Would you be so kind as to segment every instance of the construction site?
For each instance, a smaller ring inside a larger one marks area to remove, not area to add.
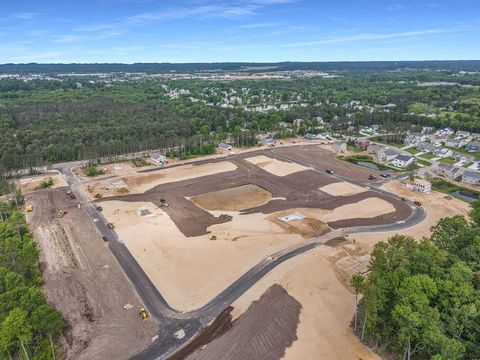
[[[34,209],[27,215],[41,249],[44,262],[47,294],[71,324],[70,335],[64,339],[70,349],[67,358],[148,359],[142,350],[162,346],[157,343],[170,335],[179,341],[178,345],[168,344],[168,349],[181,350],[175,355],[169,350],[172,359],[212,359],[228,353],[228,359],[315,359],[319,358],[356,359],[377,359],[376,355],[360,343],[349,327],[354,311],[354,296],[348,279],[356,273],[367,274],[371,251],[375,243],[398,233],[427,235],[431,224],[445,214],[417,208],[412,202],[417,196],[392,179],[387,183],[371,180],[372,173],[378,180],[380,172],[342,161],[326,146],[289,146],[174,164],[160,168],[137,169],[126,166],[93,179],[69,168],[63,168],[64,182],[53,189],[32,192],[27,199]],[[137,282],[117,254],[123,247],[138,268],[139,276],[145,276],[163,302],[165,316],[156,316],[152,305],[141,297],[143,283]],[[449,213],[466,215],[469,207],[455,199],[446,199],[438,194],[424,194],[423,204],[430,200],[442,203]],[[200,320],[191,329],[202,329],[209,335],[198,335],[187,326],[176,326],[191,318]],[[153,314],[146,322],[139,317],[138,309]],[[258,272],[253,280],[244,281],[254,270]],[[72,189],[77,196],[73,199],[66,193]],[[218,323],[211,322],[222,313]],[[171,327],[176,333],[165,333]]]

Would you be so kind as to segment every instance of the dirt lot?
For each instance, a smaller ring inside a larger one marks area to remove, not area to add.
[[[62,312],[68,326],[64,333],[64,340],[67,351],[67,359],[125,359],[147,347],[155,333],[158,325],[151,321],[143,322],[136,312],[142,306],[134,290],[116,261],[82,209],[78,209],[76,201],[66,197],[66,187],[52,190],[44,190],[29,194],[26,200],[34,202],[34,211],[28,214],[27,219],[40,250],[45,283],[44,288],[51,302]],[[54,219],[55,214],[58,209],[67,210],[67,215],[62,219]],[[123,309],[126,304],[133,306],[130,310]]]
[[[157,181],[151,181],[142,185],[146,188],[152,187],[143,194],[132,194],[111,197],[106,200],[115,200],[139,202],[152,202],[160,207],[160,198],[166,199],[170,205],[165,211],[185,236],[189,237],[207,234],[210,226],[231,221],[230,217],[223,214],[217,216],[195,205],[189,198],[214,191],[226,190],[246,185],[253,185],[263,188],[272,194],[273,199],[267,203],[244,210],[242,214],[252,214],[256,213],[269,214],[296,208],[309,208],[327,210],[341,209],[334,214],[346,214],[342,209],[358,210],[363,216],[356,217],[349,213],[348,222],[339,216],[333,216],[328,224],[331,228],[365,225],[393,223],[407,218],[411,211],[410,207],[402,202],[382,194],[367,191],[348,196],[333,196],[318,190],[319,188],[336,182],[332,177],[310,170],[294,173],[281,177],[273,175],[243,159],[237,158],[222,165],[221,169],[234,168],[234,170],[222,172],[221,176],[215,175],[209,175],[201,177],[188,178],[194,174],[199,174],[197,167],[171,169],[172,173],[165,171],[165,175],[170,181],[156,186]],[[375,216],[363,215],[365,207],[354,205],[344,208],[340,207],[361,202],[366,205],[381,205],[384,210],[386,201],[394,207],[394,212],[390,207],[386,213],[377,212]],[[175,173],[181,171],[186,180],[173,181]],[[375,198],[375,200],[360,202],[370,198]]]
[[[21,189],[24,194],[29,193],[38,190],[40,183],[47,180],[51,178],[53,181],[52,189],[66,186],[67,185],[62,175],[60,174],[52,173],[50,174],[46,174],[22,178],[18,180],[14,181],[15,185]]]
[[[301,171],[308,170],[308,168],[301,165],[295,163],[278,160],[278,159],[262,155],[251,157],[244,158],[245,160],[257,166],[274,175],[279,176],[286,176]]]
[[[189,360],[208,360],[215,359],[244,360],[248,359],[277,360],[281,359],[285,354],[286,349],[297,339],[296,333],[301,309],[301,304],[287,293],[280,285],[274,284],[258,299],[251,304],[246,312],[235,321],[232,328],[223,335],[209,343],[205,349],[197,351],[186,359]]]
[[[241,319],[252,302],[258,300],[263,293],[273,284],[279,284],[294,298],[302,305],[300,320],[296,334],[297,338],[290,347],[286,348],[285,360],[314,360],[323,359],[356,360],[360,359],[364,360],[379,359],[376,355],[360,343],[358,339],[350,329],[349,325],[354,313],[354,296],[337,278],[329,258],[338,251],[338,249],[323,247],[290,260],[278,266],[233,304],[234,308],[233,315]]]
[[[245,185],[236,187],[206,193],[195,196],[190,199],[194,204],[203,209],[208,210],[217,210],[238,211],[265,204],[272,199],[272,194],[266,190],[255,185]]]
[[[339,182],[322,186],[319,190],[333,196],[348,196],[358,194],[367,191],[367,189],[358,186],[350,183],[344,182]]]
[[[311,146],[295,147],[284,147],[275,149],[275,152],[281,155],[285,155],[302,163],[317,167],[334,171],[337,174],[350,179],[360,181],[367,183],[372,183],[368,179],[369,175],[372,174],[378,178],[376,179],[381,179],[379,176],[382,172],[355,165],[336,158],[337,154],[320,145],[316,146],[311,144]]]

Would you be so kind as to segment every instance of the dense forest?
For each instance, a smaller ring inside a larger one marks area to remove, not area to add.
[[[443,219],[434,227],[431,237],[418,242],[407,236],[395,236],[386,243],[377,244],[372,254],[371,271],[366,279],[356,276],[353,281],[354,287],[364,295],[359,305],[356,329],[362,340],[367,342],[388,358],[402,359],[467,360],[480,360],[480,203],[476,202],[471,213],[471,222],[460,216]]]
[[[23,213],[17,210],[17,206],[23,199],[18,192],[14,202],[7,203],[0,203],[0,341],[0,359],[18,359],[47,360],[53,359],[55,354],[59,355],[55,342],[64,325],[61,314],[48,303],[45,295],[41,289],[42,279],[39,264],[39,253],[28,229]]]
[[[133,81],[106,81],[82,75],[56,79],[26,79],[6,78],[0,80],[0,174],[6,174],[15,169],[26,169],[44,164],[83,159],[91,159],[153,149],[181,149],[183,157],[202,146],[216,145],[223,140],[231,140],[233,144],[243,146],[255,145],[255,134],[269,132],[284,137],[328,130],[344,133],[353,126],[357,129],[362,124],[381,124],[386,131],[403,132],[411,129],[413,125],[426,125],[480,132],[480,73],[455,73],[455,69],[464,62],[459,62],[448,71],[427,71],[420,68],[400,71],[358,71],[357,67],[370,67],[373,63],[357,63],[348,68],[350,74],[332,78],[318,76],[283,79],[250,79],[226,81],[214,81],[202,79],[174,80],[151,78]],[[362,105],[356,108],[347,106],[353,99]],[[447,82],[450,86],[437,86],[431,82]],[[299,118],[305,120],[297,127],[292,124]],[[467,68],[479,65],[469,61]],[[396,107],[384,108],[392,103]]]

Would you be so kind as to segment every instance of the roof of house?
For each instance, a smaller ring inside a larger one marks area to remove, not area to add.
[[[423,179],[416,179],[415,178],[414,183],[417,184],[424,186],[428,186],[432,184],[428,181]]]
[[[467,146],[476,146],[476,147],[480,146],[480,142],[474,141],[467,143]]]
[[[412,159],[412,157],[407,155],[399,154],[401,155],[399,155],[394,159],[397,160],[407,162],[411,159]]]
[[[467,171],[462,175],[465,177],[469,177],[475,179],[480,180],[480,173],[472,171]]]

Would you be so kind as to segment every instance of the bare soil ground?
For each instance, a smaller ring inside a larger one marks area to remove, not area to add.
[[[245,160],[261,168],[274,175],[279,176],[286,176],[301,171],[308,170],[308,168],[298,164],[290,162],[282,161],[275,158],[262,155],[251,157],[244,158]]]
[[[296,333],[302,306],[296,299],[291,296],[279,285],[275,284],[268,288],[258,301],[254,301],[245,312],[233,323],[233,327],[223,335],[209,343],[203,350],[198,350],[186,359],[191,360],[208,360],[212,359],[235,360],[257,359],[268,360],[277,360],[283,357],[287,348],[297,339]]]
[[[313,145],[312,146],[294,147],[284,147],[276,149],[275,152],[309,165],[331,170],[340,175],[353,180],[361,181],[367,183],[373,183],[367,179],[371,173],[378,178],[376,179],[381,179],[379,176],[381,172],[346,162],[337,158],[335,153],[327,149],[320,145],[317,146]]]
[[[338,248],[322,247],[292,259],[280,265],[268,274],[238,300],[234,304],[233,316],[240,319],[252,302],[256,300],[273,284],[279,284],[294,298],[302,305],[297,333],[297,340],[287,349],[283,360],[316,360],[320,359],[349,360],[368,360],[379,359],[371,350],[361,344],[349,325],[353,317],[355,301],[354,294],[339,281],[329,258],[339,250]]]
[[[209,192],[229,189],[246,185],[255,185],[269,191],[274,198],[266,204],[246,209],[241,213],[248,214],[258,213],[269,214],[295,208],[309,208],[331,210],[350,204],[354,204],[373,197],[378,204],[390,203],[395,209],[384,214],[379,213],[375,216],[363,216],[364,207],[355,205],[346,209],[357,211],[349,214],[348,221],[333,217],[328,225],[333,228],[349,226],[371,225],[393,223],[407,218],[411,212],[410,207],[404,203],[388,196],[368,191],[348,196],[332,196],[317,189],[336,181],[326,174],[320,174],[311,170],[306,170],[281,177],[275,176],[243,159],[238,158],[230,161],[235,170],[223,172],[221,176],[213,175],[191,178],[192,168],[171,169],[177,171],[181,169],[187,180],[165,183],[154,186],[156,182],[149,182],[148,186],[144,184],[145,188],[155,186],[142,194],[132,194],[111,197],[105,200],[115,200],[139,202],[144,202],[148,201],[160,206],[160,198],[166,199],[171,206],[164,210],[170,216],[182,233],[189,237],[208,234],[208,227],[213,225],[232,221],[230,216],[214,216],[209,212],[197,206],[187,199]],[[361,204],[372,205],[373,199]],[[165,175],[173,179],[174,175],[165,172]],[[193,171],[198,175],[196,167]]]
[[[238,211],[265,204],[272,199],[272,194],[266,190],[256,185],[245,185],[236,187],[206,193],[195,196],[190,199],[194,204],[203,209],[208,210],[215,210]]]
[[[367,191],[367,189],[358,186],[350,183],[344,182],[339,182],[322,186],[319,190],[333,196],[346,196],[358,194]]]
[[[29,193],[38,190],[39,185],[44,181],[52,177],[53,183],[51,189],[62,187],[67,185],[62,175],[60,174],[50,173],[52,174],[35,175],[37,176],[25,177],[14,181],[15,185],[21,189],[23,193]]]
[[[76,201],[66,197],[66,187],[52,190],[44,190],[29,194],[26,198],[34,203],[34,211],[26,216],[40,250],[43,273],[45,281],[44,288],[50,301],[63,313],[67,326],[64,335],[67,359],[126,359],[146,348],[155,334],[157,326],[153,321],[142,321],[139,317],[137,311],[142,306],[131,284],[82,209],[78,209]],[[67,215],[62,219],[55,219],[55,214],[59,209],[68,210]],[[133,309],[127,310],[122,308],[129,303]]]

